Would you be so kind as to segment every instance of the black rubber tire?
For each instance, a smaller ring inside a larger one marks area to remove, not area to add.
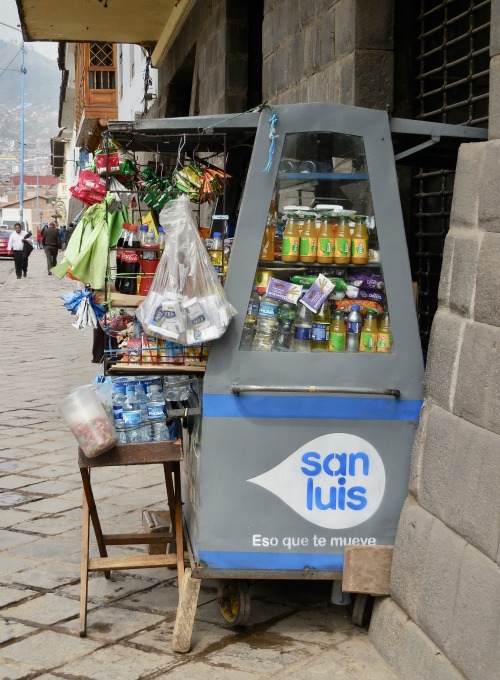
[[[222,615],[226,623],[230,626],[238,626],[245,625],[248,621],[250,614],[251,603],[249,591],[249,583],[245,580],[223,580],[219,582],[217,600]]]

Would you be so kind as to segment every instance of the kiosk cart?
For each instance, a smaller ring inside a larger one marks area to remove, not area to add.
[[[484,131],[470,128],[391,119],[386,112],[331,104],[282,105],[239,116],[141,121],[131,125],[110,123],[110,136],[128,148],[168,150],[168,143],[182,131],[203,136],[199,146],[208,148],[214,132],[225,136],[228,169],[238,146],[254,145],[240,203],[233,201],[238,221],[224,287],[238,314],[223,337],[212,344],[203,381],[202,413],[184,419],[183,504],[193,579],[221,579],[220,610],[229,624],[246,622],[250,603],[246,583],[252,579],[341,579],[346,546],[363,546],[368,560],[372,547],[392,546],[402,506],[407,493],[411,450],[423,397],[423,361],[394,159],[416,160],[445,146],[444,155],[455,154],[460,142],[484,139]],[[364,314],[370,305],[389,313],[393,342],[383,351],[299,351],[293,341],[289,351],[262,351],[258,342],[240,345],[255,281],[263,294],[270,279],[306,288],[320,273],[328,280],[340,279],[350,285],[348,298],[335,288],[330,298],[332,310],[359,303]],[[267,223],[273,230],[274,209],[278,216],[277,233],[291,212],[303,223],[305,210],[345,217],[350,228],[355,215],[366,216],[370,237],[367,265],[284,261],[277,246],[274,259],[259,260]]]

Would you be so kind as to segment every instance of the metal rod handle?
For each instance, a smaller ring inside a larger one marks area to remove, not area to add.
[[[306,393],[330,393],[391,396],[398,398],[401,396],[400,390],[391,388],[386,389],[362,388],[345,387],[317,386],[310,385],[306,386],[260,385],[241,385],[233,384],[231,387],[231,394],[239,397],[242,393],[255,392],[283,392]]]

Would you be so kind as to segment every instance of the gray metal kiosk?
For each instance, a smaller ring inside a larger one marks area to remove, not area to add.
[[[338,580],[342,574],[345,547],[392,545],[408,484],[411,450],[423,397],[423,364],[395,161],[416,159],[443,144],[455,152],[461,142],[483,140],[485,131],[471,128],[391,119],[385,112],[331,104],[277,106],[237,117],[188,118],[137,122],[132,129],[120,123],[110,125],[111,134],[119,141],[134,140],[136,150],[153,140],[166,146],[168,137],[186,131],[225,134],[235,148],[240,137],[254,144],[239,208],[236,231],[225,283],[226,294],[238,313],[225,335],[212,346],[203,381],[202,415],[187,418],[184,429],[183,502],[193,577],[223,579],[220,608],[229,624],[245,623],[250,603],[244,584],[247,580],[273,578]],[[293,273],[345,275],[365,269],[383,279],[394,344],[390,352],[293,352],[240,350],[240,341],[254,281],[264,269],[266,276],[288,281]],[[365,266],[258,261],[269,209],[273,199],[281,216],[289,205],[339,204],[344,210],[370,216],[377,232],[379,256]]]

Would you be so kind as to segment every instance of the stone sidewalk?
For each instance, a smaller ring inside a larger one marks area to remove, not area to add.
[[[1,680],[41,679],[120,680],[156,679],[253,680],[258,678],[388,680],[396,677],[371,645],[366,630],[353,627],[346,609],[329,604],[331,583],[262,582],[251,585],[252,613],[248,627],[233,630],[225,626],[216,602],[215,583],[203,582],[190,653],[182,656],[171,652],[170,642],[177,602],[176,572],[163,569],[114,572],[110,582],[98,573],[89,580],[88,638],[78,636],[81,505],[81,483],[77,465],[75,440],[57,414],[57,404],[71,389],[91,381],[100,368],[90,363],[92,331],[77,331],[71,326],[72,318],[58,297],[76,287],[74,282],[47,276],[44,252],[33,251],[27,279],[16,280],[11,262],[1,262],[0,307],[2,311],[2,379],[0,389],[0,676]],[[162,469],[146,468],[113,468],[95,471],[93,482],[104,530],[128,532],[140,530],[142,508],[165,509]],[[127,553],[142,548],[115,548],[112,554]]]

